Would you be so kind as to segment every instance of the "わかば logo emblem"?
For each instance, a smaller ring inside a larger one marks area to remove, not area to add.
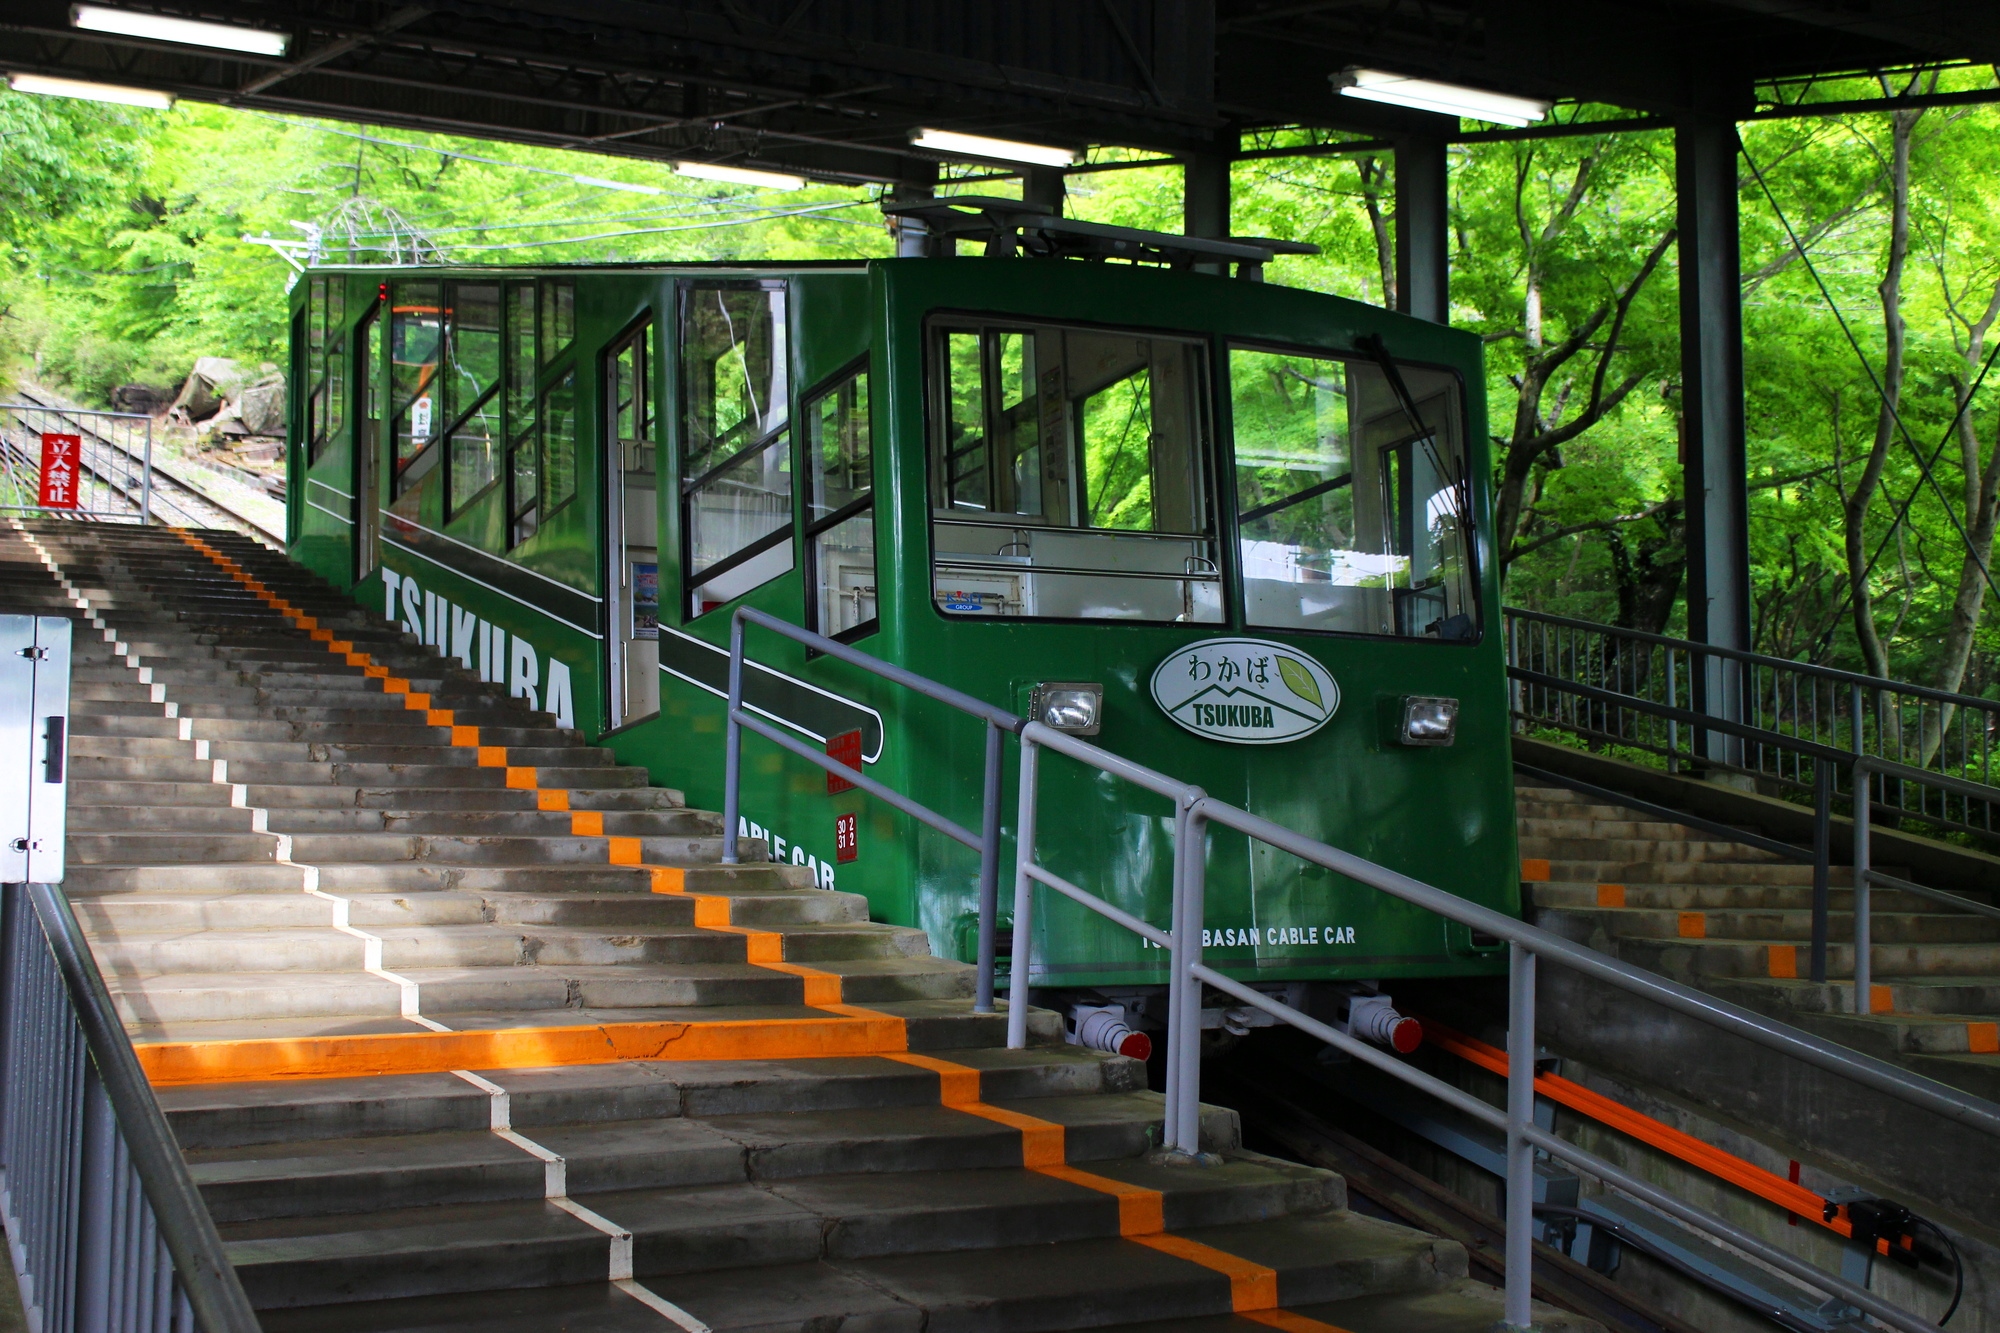
[[[1151,678],[1151,691],[1157,705],[1180,726],[1199,735],[1232,743],[1267,744],[1294,740],[1316,731],[1330,719],[1340,703],[1337,683],[1321,664],[1293,647],[1252,639],[1228,638],[1201,641],[1181,648],[1158,664]]]

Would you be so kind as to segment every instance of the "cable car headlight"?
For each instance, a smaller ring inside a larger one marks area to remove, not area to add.
[[[1453,743],[1459,702],[1456,698],[1431,696],[1405,696],[1402,701],[1402,719],[1399,738],[1401,744],[1416,746],[1448,746]]]
[[[1038,683],[1031,696],[1030,709],[1031,719],[1055,730],[1078,736],[1094,736],[1100,732],[1103,683],[1061,681]]]

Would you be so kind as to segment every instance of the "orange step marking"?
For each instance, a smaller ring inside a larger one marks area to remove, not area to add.
[[[1522,881],[1537,882],[1546,882],[1550,880],[1551,873],[1549,860],[1529,857],[1521,861],[1520,873]]]
[[[1701,939],[1706,937],[1706,920],[1705,913],[1697,912],[1680,912],[1678,916],[1677,928],[1679,936],[1683,938]]]
[[[1969,1053],[2000,1054],[2000,1023],[1988,1022],[1972,1022],[1966,1024]]]
[[[479,742],[479,730],[478,726],[452,725],[451,743],[455,746],[478,748]]]
[[[545,811],[567,811],[571,809],[570,794],[567,789],[543,789],[537,788],[535,792],[537,799],[537,809]]]
[[[1225,1274],[1230,1282],[1233,1309],[1240,1313],[1275,1309],[1278,1305],[1277,1272],[1271,1269],[1187,1238],[1168,1234],[1131,1237],[1135,1242]]]
[[[1798,978],[1797,946],[1788,945],[1773,945],[1768,947],[1768,975],[1774,978],[1793,979]]]
[[[1870,984],[1869,1009],[1871,1013],[1893,1013],[1893,994],[1891,986]]]
[[[571,816],[571,832],[573,836],[604,836],[603,819],[602,811],[572,811]]]
[[[1624,908],[1626,904],[1626,887],[1621,884],[1598,884],[1597,889],[1597,905],[1601,908]]]
[[[613,836],[608,838],[608,859],[611,864],[637,866],[641,863],[643,852],[641,839],[634,837]]]
[[[476,749],[478,766],[508,768],[506,747],[480,746]]]
[[[154,1085],[442,1072],[458,1069],[530,1068],[650,1060],[726,1060],[896,1054],[908,1045],[902,1018],[853,1008],[838,1015],[778,1019],[615,1023],[460,1032],[416,1032],[277,1039],[150,1043],[134,1046],[141,1065]]]
[[[537,769],[532,767],[506,766],[505,784],[508,788],[534,790],[539,789]]]

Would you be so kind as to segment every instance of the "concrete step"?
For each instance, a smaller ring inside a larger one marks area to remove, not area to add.
[[[1673,911],[1810,911],[1812,899],[1811,885],[1589,884],[1540,882],[1533,885],[1533,900],[1539,908],[1631,907]],[[1919,895],[1877,888],[1871,898],[1877,910],[1911,912],[1940,910],[1934,900]],[[1830,884],[1829,901],[1834,911],[1849,911],[1853,897],[1851,887]]]
[[[820,1177],[964,1170],[998,1172],[1021,1165],[1020,1131],[987,1118],[922,1102],[821,1111],[769,1111],[539,1125],[531,1138],[564,1159],[569,1197],[631,1190],[720,1185],[747,1186]],[[366,1214],[389,1209],[544,1198],[546,1175],[541,1161],[481,1126],[470,1129],[334,1140],[318,1139],[189,1152],[190,1170],[218,1222]],[[1097,1091],[990,1103],[1061,1125],[1068,1162],[1141,1159],[1158,1138],[1164,1106],[1156,1093]],[[1237,1193],[1236,1205],[1266,1215],[1339,1205],[1337,1178],[1322,1172],[1240,1163],[1233,1168],[1178,1181],[1186,1191]],[[1212,1142],[1231,1142],[1235,1124],[1229,1112],[1211,1109],[1204,1126]]]
[[[829,1011],[803,1005],[796,994],[784,1001],[699,1006],[670,1005],[658,999],[643,1007],[579,1005],[567,989],[551,996],[551,1007],[435,1008],[426,1003],[426,1016],[455,1032],[505,1031],[577,1028],[594,1030],[605,1024],[685,1025],[829,1019]],[[209,1019],[125,1020],[136,1045],[224,1042],[260,1042],[287,1045],[314,1039],[383,1035],[410,1036],[419,1029],[396,1010],[390,1013],[364,1012],[247,1018],[237,1011]],[[974,1014],[963,997],[870,1000],[867,1011],[902,1021],[912,1049],[974,1049],[1005,1044],[1005,1014]],[[1031,1038],[1037,1042],[1062,1041],[1062,1017],[1036,1010],[1031,1016]],[[459,994],[473,994],[482,978],[458,972]],[[445,996],[441,974],[412,978],[433,987],[433,998]],[[358,981],[346,973],[349,987],[390,984],[368,976]]]
[[[937,1107],[939,1077],[929,1069],[879,1055],[778,1060],[663,1060],[480,1071],[510,1095],[510,1123],[531,1135],[543,1126],[654,1119],[682,1115],[697,1117],[844,1113],[883,1108]],[[385,1136],[488,1129],[492,1103],[488,1093],[449,1073],[167,1086],[156,1092],[178,1142],[188,1151],[289,1143],[293,1152],[310,1140],[370,1140]],[[951,1048],[949,1060],[979,1070],[983,1094],[1003,1101],[1145,1092],[1144,1064],[1056,1041],[1016,1050],[999,1047]]]
[[[454,1028],[456,1014],[507,1013],[509,1026],[538,1026],[537,1013],[566,1010],[715,1010],[745,1006],[785,1006],[803,1004],[806,982],[794,974],[735,960],[668,962],[537,962],[506,956],[515,945],[503,931],[480,934],[468,926],[462,938],[407,941],[400,932],[384,941],[421,960],[403,965],[385,957],[385,966],[416,986],[424,1014]],[[199,938],[213,970],[117,974],[107,965],[107,985],[122,1020],[132,1029],[247,1020],[394,1017],[405,1010],[401,986],[363,971],[364,942],[328,930],[325,941],[294,941],[296,952],[255,955],[256,968],[232,965],[237,953],[217,943],[234,932],[212,932]],[[823,959],[810,966],[841,977],[845,1002],[868,1005],[909,1000],[955,1000],[971,994],[971,968],[950,959],[893,957]],[[443,960],[455,944],[466,960]]]
[[[796,1266],[826,1262],[925,1312],[941,1327],[953,1327],[976,1311],[1010,1329],[1066,1329],[1103,1321],[1111,1308],[1127,1317],[1231,1310],[1230,1280],[1209,1267],[1118,1237],[1116,1199],[1065,1181],[1020,1170],[826,1178],[808,1183],[629,1191],[591,1196],[592,1210],[634,1233],[634,1269],[641,1279],[670,1279],[674,1295],[767,1286]],[[608,1262],[607,1239],[548,1204],[528,1202],[377,1213],[364,1230],[354,1218],[228,1225],[223,1233],[254,1302],[265,1308],[547,1285],[591,1277]],[[1280,1289],[1312,1301],[1420,1289],[1465,1271],[1460,1247],[1340,1209],[1265,1220],[1227,1220],[1230,1192],[1167,1193],[1174,1233],[1275,1269]],[[1152,1180],[1171,1169],[1120,1166],[1103,1172]],[[433,1256],[448,1248],[454,1262],[440,1267]]]
[[[1568,915],[1583,919],[1591,928],[1621,939],[1642,938],[1745,939],[1794,942],[1811,939],[1812,913],[1808,910],[1665,911],[1631,907],[1611,908],[1591,906],[1553,909],[1544,916]],[[1878,908],[1870,912],[1871,932],[1877,945],[1953,943],[2000,945],[2000,921],[1967,913],[1913,912]],[[1852,912],[1829,912],[1829,932],[1833,939],[1852,939],[1855,924]]]

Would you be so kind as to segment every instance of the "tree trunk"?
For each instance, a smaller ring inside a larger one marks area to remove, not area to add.
[[[1887,677],[1890,666],[1886,647],[1879,634],[1869,587],[1866,521],[1898,429],[1898,413],[1905,374],[1906,329],[1902,314],[1902,283],[1910,241],[1910,152],[1914,129],[1923,112],[1906,110],[1891,113],[1892,141],[1888,178],[1891,220],[1889,254],[1878,290],[1884,321],[1884,359],[1876,427],[1868,459],[1846,502],[1844,543],[1857,643],[1870,674]]]

